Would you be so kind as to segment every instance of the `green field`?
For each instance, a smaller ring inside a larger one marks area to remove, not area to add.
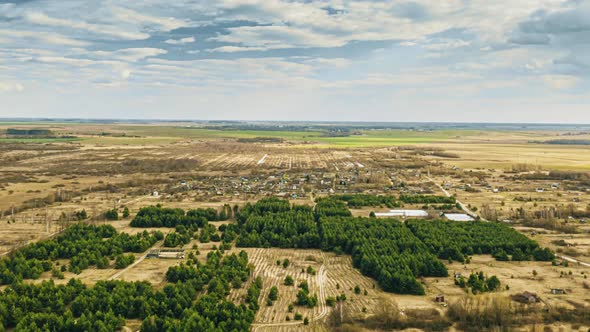
[[[320,142],[322,147],[374,147],[417,144],[437,142],[452,139],[461,135],[472,135],[473,131],[431,131],[385,130],[377,130],[363,131],[361,135],[354,135],[343,137],[333,137],[325,136],[325,132],[317,131],[242,130],[220,130],[183,127],[155,126],[129,126],[117,128],[124,131],[129,135],[136,135],[156,138],[183,139],[200,139],[223,138],[233,139],[266,137],[271,138],[279,138],[296,142]]]
[[[48,143],[69,142],[73,142],[80,141],[80,139],[78,138],[0,138],[0,143]]]

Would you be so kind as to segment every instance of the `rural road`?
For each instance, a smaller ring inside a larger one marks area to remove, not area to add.
[[[326,262],[326,258],[324,253],[322,251],[322,259],[323,261],[317,273],[317,281],[319,289],[318,304],[320,312],[310,319],[310,323],[322,319],[328,315],[330,310],[326,303],[326,298],[324,285],[325,285],[327,275]],[[256,323],[252,324],[252,331],[256,331],[261,328],[273,328],[291,326],[299,325],[303,324],[303,321],[288,321],[290,322],[272,323]]]
[[[465,204],[458,200],[455,201],[461,206],[461,207],[464,212],[470,216],[474,218],[478,218],[478,215],[469,209]],[[445,189],[439,184],[435,182],[432,178],[428,177],[427,178],[427,179],[433,182],[445,195],[445,196],[449,197],[453,196]],[[486,220],[480,217],[481,221],[486,221]]]
[[[586,267],[590,267],[590,263],[583,262],[573,258],[567,256],[557,255],[557,257],[567,261],[569,262],[576,263],[582,266]]]
[[[157,247],[161,247],[164,241],[165,240],[161,240],[156,243],[147,250],[146,251],[140,258],[135,260],[132,264],[121,270],[116,273],[109,278],[109,280],[113,280],[119,277],[124,273],[136,266],[140,263],[146,258],[148,254],[150,249]]]

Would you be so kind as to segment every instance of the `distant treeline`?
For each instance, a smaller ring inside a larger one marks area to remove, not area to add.
[[[270,131],[285,132],[294,131],[298,132],[305,131],[313,131],[313,129],[306,126],[289,126],[267,125],[257,125],[237,124],[232,125],[210,126],[204,126],[203,129],[216,130],[239,131]]]
[[[456,202],[455,197],[438,196],[432,195],[400,195],[399,199],[403,202],[409,204],[455,204]]]
[[[541,142],[542,144],[563,145],[590,145],[590,140],[586,140],[566,139],[556,139],[554,140],[549,140]]]
[[[237,141],[241,143],[282,143],[284,140],[282,138],[276,137],[257,137],[253,138],[239,138]]]
[[[373,207],[380,207],[397,208],[401,206],[401,202],[408,204],[443,204],[449,208],[447,209],[452,209],[456,202],[455,197],[451,197],[431,195],[400,195],[398,200],[395,196],[386,195],[354,194],[341,194],[318,198],[315,202],[319,202],[323,200],[340,201],[345,203],[350,208]],[[329,203],[326,203],[322,206],[325,206]]]
[[[52,131],[51,131],[47,129],[21,129],[9,128],[5,131],[7,135],[20,136],[51,136],[53,135]]]
[[[590,172],[566,171],[551,171],[547,173],[543,172],[537,172],[519,175],[519,179],[534,180],[550,180],[571,181],[590,182]]]

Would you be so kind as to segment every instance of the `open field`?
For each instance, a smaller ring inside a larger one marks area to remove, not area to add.
[[[506,299],[515,294],[527,291],[535,293],[544,301],[535,308],[590,308],[588,293],[590,266],[574,262],[590,263],[590,153],[585,145],[543,144],[548,141],[565,139],[586,140],[589,133],[552,130],[501,130],[459,129],[422,130],[358,128],[346,133],[325,126],[302,126],[284,129],[264,127],[238,128],[188,124],[0,123],[0,128],[46,128],[60,136],[76,136],[72,139],[20,137],[0,137],[0,253],[5,256],[16,248],[53,236],[66,227],[78,222],[77,215],[83,210],[87,215],[83,222],[96,225],[111,224],[118,231],[134,235],[145,230],[128,225],[142,207],[160,204],[166,207],[188,210],[198,208],[241,209],[247,204],[269,197],[285,198],[294,204],[314,206],[318,197],[355,194],[399,196],[404,195],[451,195],[465,206],[399,202],[399,208],[425,210],[431,216],[468,209],[482,220],[505,222],[558,255],[556,262],[499,262],[489,255],[472,255],[470,264],[443,261],[451,276],[419,278],[426,295],[400,295],[382,291],[377,280],[365,276],[353,266],[351,256],[310,249],[247,248],[253,271],[243,287],[231,289],[228,299],[237,304],[243,303],[256,277],[261,277],[263,284],[252,330],[257,331],[332,331],[338,319],[359,331],[375,330],[385,308],[401,317],[416,315],[445,321],[450,305],[472,298],[483,299],[480,295],[472,295],[455,285],[453,274],[458,272],[465,276],[478,271],[499,277],[502,287],[490,296]],[[77,274],[65,270],[63,279],[55,278],[52,272],[44,272],[34,283],[52,279],[57,284],[66,284],[72,277],[94,286],[99,280],[146,281],[159,290],[170,284],[165,278],[166,270],[189,259],[147,259],[147,252],[133,252],[136,262],[123,269],[116,269],[113,256],[104,270],[91,266]],[[205,265],[208,254],[216,252],[220,242],[200,243],[196,234],[181,248]],[[303,279],[309,284],[310,294],[318,296],[318,305],[311,308],[296,305],[290,313],[287,307],[297,299],[298,285]],[[369,217],[370,212],[386,212],[392,208],[383,205],[351,207],[353,216]],[[567,322],[547,324],[553,330],[587,330],[586,325],[574,326]],[[266,303],[271,286],[278,287],[279,297],[271,307]],[[347,299],[331,308],[325,300],[343,294]],[[227,220],[209,222],[216,227],[237,223],[233,214]],[[127,319],[127,330],[138,330],[142,320]],[[119,221],[107,221],[105,211],[117,210]],[[283,281],[288,274],[294,278],[295,286],[284,286]],[[309,319],[309,326],[294,318],[296,312]],[[551,288],[565,289],[567,294],[555,295],[550,293]],[[436,295],[445,295],[445,306],[434,301]],[[150,230],[172,233],[174,228],[158,227]],[[531,331],[533,326],[523,325],[513,330]],[[291,262],[285,269],[281,264],[286,258]],[[229,253],[239,253],[234,243]],[[68,259],[56,261],[61,265],[69,264]],[[122,218],[125,207],[131,215]],[[162,240],[152,247],[162,247]]]

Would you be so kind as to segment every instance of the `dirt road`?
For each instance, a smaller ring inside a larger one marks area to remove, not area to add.
[[[123,274],[129,270],[136,266],[140,263],[146,258],[148,254],[150,249],[154,248],[158,248],[162,246],[164,241],[165,240],[161,240],[156,243],[151,247],[139,258],[135,260],[132,264],[121,270],[116,273],[109,278],[109,280],[113,280],[118,278]]]
[[[557,257],[572,263],[576,263],[582,266],[586,267],[590,267],[590,263],[583,262],[573,258],[567,256],[557,255]]]
[[[460,205],[460,206],[463,211],[468,215],[474,218],[477,218],[478,216],[475,212],[471,211],[465,204],[458,200],[455,201]],[[443,187],[439,184],[435,182],[432,178],[428,177],[428,180],[432,181],[445,195],[447,197],[451,197],[452,195]],[[480,217],[480,220],[485,221],[484,219]]]

